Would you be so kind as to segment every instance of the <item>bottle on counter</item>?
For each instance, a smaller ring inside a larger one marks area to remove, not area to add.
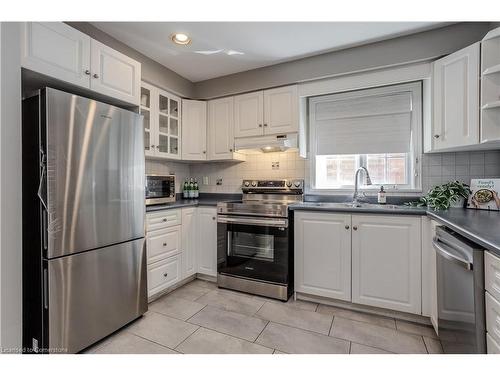
[[[381,188],[379,192],[378,193],[378,203],[381,204],[386,204],[386,193],[383,186],[381,186]]]
[[[194,183],[193,178],[190,178],[188,193],[188,197],[191,199],[194,198]]]
[[[186,177],[183,187],[183,197],[184,199],[188,199],[189,197],[189,183],[187,178]]]
[[[197,199],[199,198],[199,186],[197,181],[195,178],[194,183],[194,198]]]

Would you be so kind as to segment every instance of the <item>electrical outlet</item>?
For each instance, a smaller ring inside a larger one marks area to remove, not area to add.
[[[224,180],[220,177],[219,176],[216,180],[216,185],[222,185],[223,181]]]
[[[209,185],[209,177],[207,176],[203,176],[203,177],[202,181],[203,185]]]
[[[279,170],[279,161],[275,161],[273,162],[272,163],[272,170]]]

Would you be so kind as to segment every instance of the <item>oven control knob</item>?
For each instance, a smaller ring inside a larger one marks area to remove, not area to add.
[[[301,182],[299,181],[295,181],[294,184],[295,187],[298,188],[301,186]]]
[[[252,181],[251,185],[253,186],[251,187],[256,187],[257,186],[257,182],[256,181]]]
[[[244,185],[245,187],[249,187],[250,186],[250,182],[248,181],[244,181]]]
[[[286,184],[286,186],[290,188],[292,186],[292,182],[291,181],[287,181]]]

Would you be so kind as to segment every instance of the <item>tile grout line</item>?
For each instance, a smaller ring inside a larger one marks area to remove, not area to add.
[[[349,347],[348,354],[351,354],[352,342],[353,341],[349,341]]]
[[[198,326],[198,328],[184,339],[177,345],[175,346],[173,350],[174,350],[178,351],[176,349],[190,337],[196,333],[201,327],[202,326]]]
[[[424,345],[425,351],[426,349],[427,354],[430,354],[429,349],[428,349],[423,336],[421,336],[422,341]]]
[[[330,328],[328,334],[329,337],[333,337],[331,336],[330,335],[332,331],[333,327],[333,326],[335,319],[335,315],[332,316],[332,321],[330,325]]]
[[[263,328],[257,336],[253,342],[256,343],[256,342],[260,336],[261,336],[263,332],[267,327],[269,325],[270,321],[267,321],[267,322]]]

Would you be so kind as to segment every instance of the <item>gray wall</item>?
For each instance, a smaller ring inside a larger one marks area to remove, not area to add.
[[[481,23],[460,23],[429,31],[329,53],[225,76],[195,83],[194,88],[195,98],[206,99],[255,90],[356,72],[390,66],[431,59],[451,53],[480,40],[490,28],[490,22]]]
[[[21,198],[21,109],[20,24],[1,22],[0,27],[0,153],[0,301],[0,349],[13,350],[21,348],[22,300],[22,271]]]
[[[123,53],[140,62],[142,66],[142,79],[154,85],[168,90],[180,96],[190,98],[194,97],[194,86],[192,82],[184,78],[178,74],[128,46],[100,30],[87,22],[65,22],[69,25],[73,27],[106,45]]]

